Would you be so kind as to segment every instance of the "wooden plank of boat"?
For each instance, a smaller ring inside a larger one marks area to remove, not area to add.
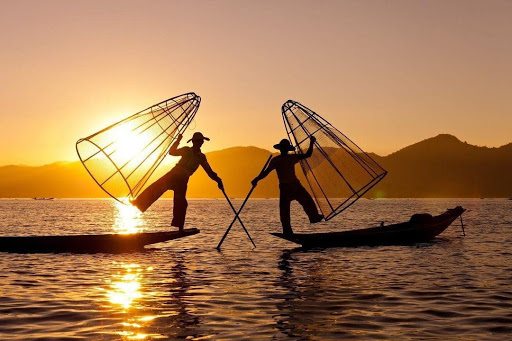
[[[429,241],[449,227],[454,220],[461,216],[465,209],[459,206],[453,209],[449,209],[442,214],[434,217],[427,215],[427,219],[422,215],[414,215],[410,221],[402,223],[356,230],[337,232],[304,234],[300,233],[289,235],[285,235],[281,233],[270,233],[275,236],[301,245],[306,248],[317,247],[353,246],[374,245],[395,245],[406,244]]]
[[[199,229],[194,228],[181,231],[155,232],[147,232],[131,234],[112,234],[90,235],[37,236],[12,236],[0,237],[0,252],[37,253],[94,253],[98,252],[115,253],[138,251],[143,250],[145,245],[163,242],[170,240],[181,238],[199,233]]]

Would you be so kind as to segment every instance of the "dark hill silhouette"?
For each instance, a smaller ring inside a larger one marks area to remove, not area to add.
[[[512,149],[510,144],[497,148],[479,147],[462,142],[452,135],[442,134],[404,148],[386,157],[380,157],[376,159],[389,171],[388,177],[378,190],[389,196],[398,197],[502,197],[509,196],[512,191],[512,182],[507,174],[511,174],[512,168]]]
[[[468,144],[451,135],[442,134],[406,147],[385,157],[371,154],[389,173],[385,179],[367,194],[371,197],[512,197],[512,143],[496,148],[481,147]],[[79,162],[60,162],[38,167],[18,166],[0,166],[0,197],[107,197],[90,177]],[[223,178],[227,193],[232,197],[244,197],[251,187],[250,182],[258,173],[271,151],[253,147],[234,147],[206,154],[212,167]],[[190,178],[188,197],[223,197],[218,189],[215,182],[211,181],[203,171],[200,170]],[[252,196],[256,197],[278,197],[277,179],[274,173],[260,183]],[[302,173],[297,169],[297,175]]]

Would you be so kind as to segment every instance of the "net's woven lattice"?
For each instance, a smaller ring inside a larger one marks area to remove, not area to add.
[[[331,219],[354,203],[365,193],[383,179],[387,172],[374,160],[346,136],[312,110],[297,102],[290,100],[282,105],[282,114],[288,137],[299,153],[306,153],[309,146],[311,136],[316,137],[312,157],[301,161],[301,166],[306,178],[313,196],[326,220]]]

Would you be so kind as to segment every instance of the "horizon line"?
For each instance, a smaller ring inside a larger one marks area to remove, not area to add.
[[[364,151],[369,154],[374,154],[380,157],[387,157],[406,148],[430,139],[442,136],[448,136],[453,137],[462,143],[470,145],[475,147],[493,149],[498,149],[512,144],[512,142],[507,143],[500,146],[495,146],[491,147],[484,145],[483,146],[479,145],[472,144],[461,140],[453,134],[445,133],[440,133],[436,135],[405,146],[396,150],[385,155],[381,155],[370,151]],[[61,160],[40,164],[8,164],[0,164],[0,167],[7,167],[11,166],[16,167],[42,167],[52,165],[59,163],[71,163],[80,162],[80,160],[77,156],[77,160],[72,161],[66,160]],[[224,148],[205,152],[205,154],[222,151],[234,148],[255,148],[263,150],[269,152],[273,154],[279,151],[274,151],[264,148],[252,145],[237,145],[233,146]]]

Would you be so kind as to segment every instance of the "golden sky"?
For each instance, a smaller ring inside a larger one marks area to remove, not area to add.
[[[449,133],[476,145],[499,146],[512,141],[512,1],[224,1],[2,1],[0,16],[0,75],[0,164],[42,164],[62,160],[77,160],[74,141],[157,102],[192,90],[203,98],[194,127],[213,140],[205,145],[205,151],[240,145],[253,145],[269,149],[285,135],[279,107],[288,99],[294,99],[313,109],[365,149],[385,155],[407,145],[441,133]]]

